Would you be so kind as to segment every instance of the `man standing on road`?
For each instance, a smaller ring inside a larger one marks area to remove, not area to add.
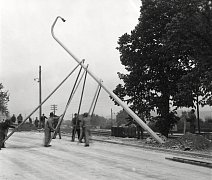
[[[77,132],[78,137],[78,141],[80,137],[80,121],[78,117],[78,114],[76,113],[75,112],[74,117],[72,120],[72,140],[74,143],[75,139],[75,135]]]
[[[49,119],[43,114],[41,117],[40,122],[40,128],[44,128],[45,126],[45,119]]]
[[[90,128],[91,126],[91,117],[87,114],[89,113],[84,113],[83,116],[81,123],[82,132],[81,133],[80,137],[79,142],[82,141],[83,135],[84,133],[85,141],[85,147],[88,147],[89,145]]]
[[[36,118],[34,122],[35,127],[39,128],[38,127],[38,125],[39,121],[37,117]]]
[[[15,126],[13,126],[11,120],[7,119],[7,120],[0,122],[0,151],[1,149],[1,148],[5,148],[5,143],[3,143],[3,142],[7,135],[9,127],[10,128],[15,128]]]
[[[12,117],[11,116],[11,120],[14,124],[16,122],[16,118],[14,113]]]
[[[18,124],[21,124],[23,120],[23,118],[21,114],[19,114],[18,118],[17,116]]]
[[[50,116],[46,122],[45,124],[44,135],[44,146],[47,147],[48,147],[52,145],[49,145],[51,138],[52,131],[53,133],[54,131],[53,125],[54,113],[52,112],[51,111]]]
[[[29,123],[32,124],[32,118],[31,117],[27,118],[29,119]]]

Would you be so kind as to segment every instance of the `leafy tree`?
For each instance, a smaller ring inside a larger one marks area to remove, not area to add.
[[[8,115],[9,111],[8,113],[7,103],[9,102],[9,98],[8,91],[4,92],[6,91],[3,91],[3,87],[4,88],[1,82],[0,85],[0,111],[5,114]]]
[[[175,94],[175,90],[179,81],[184,73],[184,69],[180,68],[180,64],[177,58],[175,58],[172,52],[168,52],[165,45],[166,40],[164,35],[167,33],[166,26],[170,22],[174,12],[170,10],[172,7],[167,6],[166,1],[162,1],[160,2],[151,0],[153,1],[142,1],[141,12],[138,24],[132,32],[131,30],[131,35],[125,34],[119,38],[118,44],[119,44],[118,50],[119,50],[121,54],[120,59],[122,63],[126,68],[129,73],[127,74],[123,74],[119,73],[119,78],[123,80],[125,86],[118,85],[114,92],[120,91],[117,95],[122,95],[121,99],[124,95],[129,98],[125,100],[137,114],[144,114],[148,117],[150,115],[150,111],[156,109],[162,120],[163,119],[167,119],[168,123],[167,127],[168,129],[172,127],[176,121],[175,118],[170,119],[170,103],[171,97]],[[163,132],[167,136],[167,132]]]
[[[175,115],[175,112],[170,111],[170,104],[174,107],[194,107],[197,95],[204,97],[201,101],[202,105],[212,103],[212,98],[211,94],[212,86],[211,82],[212,76],[212,60],[211,62],[212,52],[211,9],[212,2],[208,0],[157,0],[142,0],[141,13],[138,24],[130,34],[125,34],[120,37],[118,42],[121,62],[125,67],[128,72],[127,74],[118,73],[119,78],[123,80],[124,85],[119,84],[114,91],[122,100],[126,101],[137,114],[145,114],[148,118],[150,111],[156,109],[158,114],[157,121],[158,128],[162,134],[168,136],[169,131],[178,119]]]
[[[127,114],[125,110],[120,110],[122,111],[119,111],[116,117],[116,122],[118,127],[119,126],[123,124],[127,124],[129,115]]]
[[[174,104],[178,106],[184,105],[188,107],[193,106],[196,100],[196,96],[201,96],[204,98],[199,102],[203,105],[207,104],[212,105],[212,93],[211,95],[212,86],[211,82],[212,78],[212,60],[211,62],[212,56],[212,0],[173,0],[169,2],[173,8],[177,11],[172,18],[171,22],[167,24],[166,28],[167,32],[166,37],[167,35],[167,50],[175,52],[175,54],[182,63],[186,72],[186,73],[181,80],[181,83],[178,84],[178,88],[181,89],[180,93],[176,93],[175,98]],[[181,97],[187,97],[188,101],[182,104]]]
[[[105,127],[106,125],[106,119],[104,117],[93,114],[92,118],[91,119],[91,124],[92,126],[96,126]]]

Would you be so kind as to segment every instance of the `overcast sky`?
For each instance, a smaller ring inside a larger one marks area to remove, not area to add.
[[[89,64],[89,68],[97,77],[102,79],[106,87],[112,91],[119,82],[117,72],[126,72],[120,62],[118,49],[116,50],[118,38],[125,33],[129,33],[137,25],[140,12],[139,12],[141,3],[140,0],[64,0],[1,0],[0,54],[0,82],[3,83],[5,90],[8,90],[10,95],[9,108],[10,113],[18,115],[20,112],[25,116],[32,112],[38,106],[39,98],[39,84],[33,79],[38,77],[39,64],[42,68],[42,99],[45,99],[52,91],[67,75],[77,64],[76,61],[67,54],[52,37],[50,31],[52,24],[57,16],[61,16],[67,21],[64,23],[59,20],[55,27],[55,34],[72,53],[79,59],[85,59],[85,63]],[[77,71],[64,84],[43,106],[43,112],[47,115],[49,115],[51,104],[58,104],[58,109],[57,114],[62,113],[64,109],[72,88],[73,83],[76,77]],[[122,108],[115,107],[112,102],[108,97],[107,93],[102,90],[95,112],[100,115],[109,116],[112,108],[115,114]],[[88,78],[86,84],[84,97],[81,112],[88,111],[90,105],[97,86],[96,82]],[[78,108],[81,90],[80,86],[74,97],[67,114],[67,118],[70,118],[72,113],[76,112]],[[33,117],[38,116],[38,111]]]

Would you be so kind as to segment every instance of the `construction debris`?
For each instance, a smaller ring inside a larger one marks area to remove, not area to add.
[[[162,146],[166,148],[175,149],[183,150],[186,151],[191,150],[189,151],[196,150],[201,150],[208,149],[212,147],[212,142],[204,137],[204,136],[198,134],[194,134],[188,133],[178,138],[174,139],[170,139],[165,142]]]

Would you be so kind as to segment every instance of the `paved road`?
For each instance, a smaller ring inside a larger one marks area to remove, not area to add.
[[[165,154],[141,149],[133,147],[97,142],[92,142],[90,147],[84,147],[83,144],[77,144],[77,142],[70,142],[70,137],[64,137],[62,140],[56,139],[52,141],[52,146],[47,148],[42,146],[43,133],[33,132],[17,132],[10,137],[6,144],[7,148],[0,151],[0,180],[8,179],[9,180],[36,180],[40,179],[49,180],[73,180],[77,179],[82,180],[109,179],[120,180],[143,180],[158,179],[163,180],[196,179],[207,180],[211,179],[212,175],[211,169],[203,167],[175,162],[164,159],[171,156]]]

